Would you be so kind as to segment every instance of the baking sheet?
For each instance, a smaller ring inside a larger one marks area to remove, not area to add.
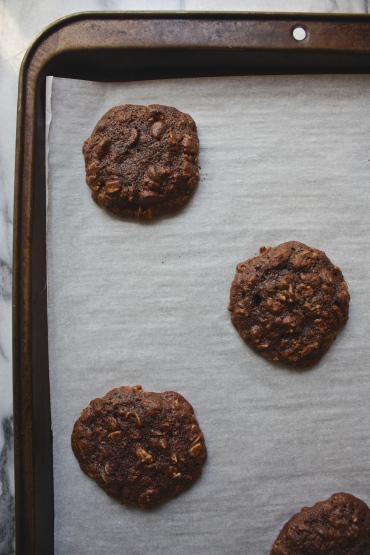
[[[239,554],[266,555],[281,526],[295,511],[337,491],[348,491],[370,502],[370,371],[370,345],[369,280],[370,258],[370,76],[276,76],[186,79],[112,84],[52,78],[48,166],[48,220],[47,239],[49,348],[54,460],[55,548],[56,554]],[[202,478],[191,490],[151,513],[126,508],[111,499],[80,471],[69,444],[74,421],[91,399],[123,384],[140,384],[149,391],[177,390],[193,404],[206,438],[209,456]],[[229,289],[236,263],[256,254],[260,245],[274,245],[294,238],[326,251],[330,258],[342,268],[352,295],[349,323],[327,355],[310,371],[296,371],[271,365],[247,348],[232,327],[227,309]],[[192,202],[179,215],[143,225],[114,218],[95,205],[84,182],[84,165],[81,148],[99,118],[112,106],[125,103],[163,103],[191,113],[198,126],[201,149],[201,181]]]

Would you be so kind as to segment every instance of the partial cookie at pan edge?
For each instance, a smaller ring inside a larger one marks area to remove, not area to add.
[[[295,241],[290,241],[274,247],[261,247],[259,255],[239,264],[231,287],[229,308],[232,321],[243,340],[269,360],[302,367],[312,365],[327,351],[348,318],[350,296],[347,285],[339,268],[332,264],[324,252]]]
[[[71,441],[73,451],[82,470],[100,486],[108,494],[124,504],[145,508],[149,508],[178,495],[190,487],[200,476],[207,454],[204,438],[191,405],[179,394],[171,391],[162,393],[146,392],[139,386],[133,387],[119,387],[107,393],[104,397],[93,400],[82,412],[73,429]]]
[[[199,152],[199,144],[196,126],[191,116],[172,107],[157,105],[144,106],[128,104],[111,108],[99,121],[89,139],[85,141],[83,148],[86,170],[86,181],[92,192],[92,196],[98,205],[121,217],[130,217],[142,219],[151,219],[161,215],[177,211],[187,203],[196,189],[199,178],[198,156]]]
[[[317,503],[313,506],[304,508],[290,519],[282,529],[271,550],[271,555],[370,555],[370,509],[363,501],[348,493],[338,493],[333,495],[329,499]]]

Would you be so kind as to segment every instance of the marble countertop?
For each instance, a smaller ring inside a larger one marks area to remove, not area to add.
[[[0,555],[14,554],[14,491],[12,423],[12,354],[11,331],[11,308],[13,197],[14,159],[18,72],[24,54],[28,46],[42,29],[56,19],[76,11],[111,10],[200,10],[237,11],[282,11],[344,13],[368,13],[370,1],[366,0],[161,0],[56,0],[49,2],[42,0],[0,0],[0,90],[2,101],[0,141],[0,227],[1,231],[0,252],[0,415],[1,422],[0,435]]]

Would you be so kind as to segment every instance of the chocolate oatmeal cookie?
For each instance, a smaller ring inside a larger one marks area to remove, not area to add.
[[[196,188],[199,177],[198,161],[199,145],[196,126],[192,118],[172,107],[157,105],[122,105],[110,109],[98,122],[90,138],[85,141],[83,148],[86,170],[86,181],[97,204],[119,216],[126,216],[144,219],[151,219],[161,214],[176,211],[186,204]]]
[[[304,508],[287,522],[281,531],[272,548],[271,555],[370,555],[370,509],[363,501],[347,493],[337,493],[325,501],[320,502],[309,508]]]
[[[295,241],[290,241],[273,248],[260,248],[260,255],[239,264],[231,287],[229,308],[233,323],[243,340],[263,355],[267,359],[302,367],[310,365],[317,361],[329,347],[348,318],[349,302],[350,298],[347,285],[339,268],[333,265],[324,252]]]
[[[179,394],[175,392],[153,393],[144,391],[141,386],[116,388],[107,393],[104,397],[93,400],[82,412],[73,429],[71,441],[73,450],[82,470],[110,495],[124,504],[145,508],[152,507],[179,494],[188,488],[200,476],[206,457],[206,449],[203,435],[196,420],[192,406]]]

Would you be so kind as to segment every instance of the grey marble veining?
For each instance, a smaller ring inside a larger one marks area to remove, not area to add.
[[[3,445],[0,454],[0,479],[1,485],[0,508],[0,552],[5,554],[12,553],[13,549],[14,533],[14,521],[12,517],[14,510],[14,489],[11,482],[12,473],[11,468],[13,464],[13,441],[12,416],[2,418],[2,429],[1,429]]]
[[[14,156],[18,73],[20,64],[27,47],[42,29],[56,19],[74,12],[88,10],[181,10],[266,11],[326,12],[341,13],[369,13],[369,0],[116,0],[0,0],[0,95],[2,102],[2,109],[0,113],[0,259],[0,450],[0,555],[11,555],[14,551],[14,485],[13,462],[11,351],[11,294]]]
[[[287,12],[346,13],[367,13],[369,3],[368,0],[277,0],[256,0],[252,1],[238,0],[226,1],[228,0],[184,0],[186,10],[194,10],[245,11]]]

